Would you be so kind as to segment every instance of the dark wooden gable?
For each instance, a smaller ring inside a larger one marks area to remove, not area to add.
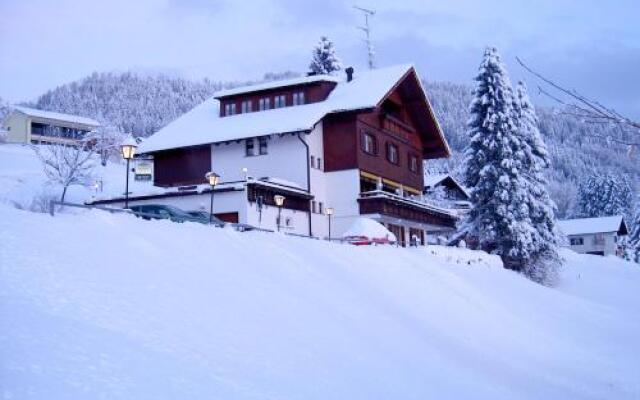
[[[403,111],[411,121],[409,125],[415,128],[421,139],[423,158],[428,159],[450,157],[450,150],[436,119],[435,115],[428,100],[418,76],[415,70],[411,68],[397,83],[377,105],[383,109],[386,101],[396,99],[395,102],[401,101]]]

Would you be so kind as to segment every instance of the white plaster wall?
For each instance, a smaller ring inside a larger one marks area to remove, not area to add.
[[[570,236],[570,238],[578,238],[582,237],[584,244],[582,245],[568,245],[571,249],[579,253],[596,252],[600,251],[604,251],[604,255],[615,255],[617,247],[617,243],[615,243],[615,233],[604,233],[604,244],[596,245],[595,242],[596,235],[592,234],[588,234],[580,235]]]
[[[262,209],[262,216],[258,211],[256,203],[248,203],[247,216],[246,223],[265,229],[277,231],[277,222],[278,208],[274,206],[270,206],[264,205]],[[281,231],[303,235],[308,235],[308,218],[306,212],[287,209],[283,207],[281,217]],[[287,226],[285,222],[288,218],[291,223]]]
[[[281,137],[277,135],[271,135],[268,140],[268,155],[245,156],[245,141],[236,142],[211,146],[212,162],[212,170],[219,174],[222,182],[227,182],[244,180],[243,168],[248,168],[248,175],[255,178],[266,177],[280,178],[297,184],[302,188],[306,189],[306,152],[304,146],[296,136],[288,135]],[[256,153],[260,150],[256,139],[254,147]]]
[[[359,217],[359,209],[357,201],[360,191],[359,172],[356,168],[351,170],[337,171],[325,173],[324,179],[326,194],[326,204],[334,208],[335,212],[332,218],[332,237],[340,237],[344,231],[348,229],[356,218]],[[326,234],[327,225],[326,217],[322,217],[322,220],[318,219],[317,225],[322,233]]]
[[[30,141],[29,133],[30,129],[30,120],[25,114],[14,112],[8,116],[3,123],[4,127],[8,132],[7,137],[7,142],[18,143],[29,143]]]

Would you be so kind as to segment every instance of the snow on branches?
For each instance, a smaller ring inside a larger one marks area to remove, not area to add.
[[[522,271],[537,282],[548,282],[552,274],[552,266],[558,263],[557,249],[558,241],[555,225],[554,204],[548,195],[544,173],[550,164],[549,156],[537,126],[535,111],[529,99],[524,84],[519,84],[514,94],[506,69],[496,48],[487,48],[477,76],[471,104],[468,131],[470,141],[465,151],[464,175],[466,186],[470,188],[474,206],[469,215],[466,228],[472,237],[477,237],[480,248],[500,255],[508,267]]]
[[[341,69],[341,62],[335,53],[334,43],[325,36],[323,35],[313,51],[312,61],[309,67],[311,73],[318,74],[332,74]]]

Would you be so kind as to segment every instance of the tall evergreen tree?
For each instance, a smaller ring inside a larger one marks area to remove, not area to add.
[[[514,111],[518,129],[518,133],[522,141],[520,150],[521,154],[523,177],[527,184],[527,196],[526,200],[530,218],[536,233],[533,237],[534,255],[534,262],[525,264],[525,273],[536,281],[542,282],[549,279],[559,261],[557,250],[559,243],[559,236],[556,227],[555,204],[551,199],[547,190],[548,182],[545,174],[551,165],[550,157],[538,127],[538,121],[534,107],[530,100],[525,83],[520,81],[515,88]]]
[[[629,235],[627,239],[628,244],[626,258],[639,264],[640,264],[640,199],[638,199],[633,219],[631,221],[629,226],[631,230]]]
[[[466,185],[471,189],[471,198],[474,206],[469,215],[466,228],[470,235],[477,238],[481,249],[501,255],[507,267],[527,272],[537,270],[537,265],[551,253],[555,253],[556,240],[553,219],[553,205],[546,192],[543,171],[549,164],[545,147],[537,130],[534,110],[524,92],[519,97],[514,95],[507,72],[496,48],[487,48],[480,66],[470,108],[471,116],[468,123],[469,143],[465,151],[465,162],[464,175]],[[542,273],[538,275],[530,275],[534,280],[541,281],[547,277]],[[537,229],[536,224],[544,225]]]
[[[312,61],[309,67],[311,72],[315,74],[332,74],[341,69],[341,62],[335,53],[334,43],[325,36],[323,35],[313,51]]]

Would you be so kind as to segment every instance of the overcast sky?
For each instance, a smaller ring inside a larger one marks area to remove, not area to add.
[[[356,4],[377,10],[372,25],[378,66],[414,62],[422,76],[430,80],[446,80],[471,83],[486,44],[498,46],[514,80],[526,76],[514,60],[518,55],[544,74],[635,117],[640,117],[640,0],[613,0],[609,2],[590,0],[489,1],[397,0],[392,1],[362,0],[355,1],[177,0],[0,0],[0,97],[13,102],[33,99],[48,89],[85,76],[93,71],[133,70],[147,72],[162,72],[194,78],[207,76],[215,80],[246,80],[260,77],[266,72],[289,70],[305,72],[310,56],[310,50],[321,35],[328,35],[335,43],[344,64],[362,68],[366,65],[366,53],[358,26],[364,19],[351,5]]]

